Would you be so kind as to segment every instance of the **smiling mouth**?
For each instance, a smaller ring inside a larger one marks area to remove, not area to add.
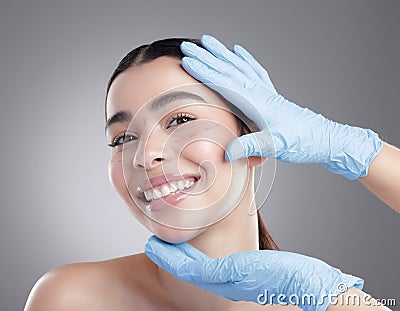
[[[180,181],[166,183],[145,191],[143,193],[144,197],[148,203],[149,202],[163,198],[167,197],[170,195],[176,194],[184,190],[189,189],[194,185],[196,181],[193,179],[189,180],[178,180]]]

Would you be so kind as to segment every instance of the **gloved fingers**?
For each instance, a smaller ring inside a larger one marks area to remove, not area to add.
[[[214,37],[209,35],[203,35],[201,39],[202,45],[211,53],[217,58],[223,60],[228,63],[231,64],[247,77],[257,82],[263,82],[260,78],[256,73],[250,64],[234,53],[227,48],[227,47]]]
[[[258,290],[254,288],[263,287],[261,286],[255,286],[255,284],[250,285],[249,288],[243,287],[242,289],[242,285],[237,286],[235,283],[229,282],[224,283],[220,283],[216,284],[212,283],[196,284],[200,289],[209,291],[214,293],[227,299],[234,301],[250,301],[257,302],[257,298],[260,293],[262,293],[262,289]],[[277,304],[279,303],[276,298],[274,303]]]
[[[204,63],[196,59],[189,57],[183,57],[181,63],[183,68],[192,76],[196,79],[206,84],[210,84],[210,88],[214,84],[224,84],[229,88],[233,87],[233,81],[229,77],[222,73],[216,70]]]
[[[200,47],[193,43],[185,41],[181,43],[181,49],[184,54],[188,57],[192,58],[201,62],[205,64],[209,67],[220,73],[224,74],[228,76],[232,79],[235,79],[241,81],[249,79],[244,75],[232,64],[220,59],[216,57],[206,49]]]
[[[243,47],[239,45],[234,45],[233,50],[235,54],[249,64],[263,82],[267,84],[270,88],[276,92],[268,73],[264,67]]]
[[[183,253],[189,257],[194,260],[202,261],[206,262],[212,260],[211,258],[199,250],[188,243],[186,242],[182,242],[184,243],[175,244],[177,248],[178,249],[183,252]]]
[[[186,256],[181,256],[181,258],[189,262],[193,260],[207,262],[211,260],[211,258],[196,248],[189,244],[190,243],[185,242],[174,244],[167,243],[159,239],[155,236],[151,236],[146,246],[146,251],[159,254],[162,252],[167,255],[171,255],[182,254]]]
[[[241,136],[230,142],[225,152],[225,157],[226,161],[231,162],[241,158],[246,158],[252,156],[259,156],[271,158],[275,158],[275,148],[269,133],[261,131],[261,132],[252,133]]]
[[[192,76],[196,79],[206,84],[234,105],[261,128],[264,126],[264,117],[262,113],[246,96],[250,97],[256,93],[263,93],[263,84],[256,84],[251,80],[247,79],[244,81],[239,81],[230,77],[211,68],[206,64],[196,59],[189,57],[184,57],[182,60],[182,67]]]
[[[233,70],[232,65],[229,65],[224,61],[217,58],[211,53],[204,48],[200,47],[193,43],[185,41],[181,43],[181,49],[183,53],[187,56],[200,61],[205,64],[209,67],[221,73],[227,73],[227,69],[229,69],[229,75],[231,75]],[[225,71],[224,69],[225,66]]]
[[[250,254],[238,253],[233,254],[220,258],[213,259],[206,263],[197,264],[193,264],[192,267],[196,267],[196,274],[202,277],[195,280],[200,283],[214,283],[216,284],[229,282],[233,283],[242,282],[255,268],[259,264],[259,260],[254,260],[253,254],[249,253]]]
[[[180,278],[184,278],[187,274],[186,272],[191,270],[187,267],[194,261],[184,253],[179,250],[174,244],[167,243],[162,241],[156,237],[152,235],[146,244],[145,248],[145,252],[148,257],[156,264],[163,269]]]
[[[171,266],[178,265],[180,261],[180,263],[188,261],[187,256],[183,254],[178,250],[174,244],[170,244],[163,241],[154,236],[151,236],[145,246],[145,252],[147,256],[160,266],[163,267],[164,264],[167,264]]]
[[[243,112],[247,114],[246,112],[252,104],[248,101],[250,100],[245,100],[244,94],[246,93],[243,88],[243,83],[242,85],[238,82],[230,77],[211,68],[206,64],[198,60],[188,57],[184,57],[182,60],[182,67],[192,76],[196,79],[204,83],[211,88],[221,95],[237,107]],[[242,95],[239,95],[238,90],[242,90]],[[246,80],[251,84],[250,80]],[[249,89],[252,87],[248,85]],[[261,116],[260,112],[258,115]]]
[[[196,251],[194,247],[189,248],[187,245],[182,245],[188,243],[173,244],[167,243],[152,235],[145,246],[145,253],[152,261],[160,267],[181,280],[194,284],[205,281],[204,279],[208,280],[207,269],[208,264],[212,259],[199,251]],[[197,256],[195,260],[190,257],[192,256]]]

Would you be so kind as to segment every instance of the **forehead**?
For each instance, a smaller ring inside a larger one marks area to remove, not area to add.
[[[110,88],[107,98],[107,116],[108,118],[117,112],[122,111],[129,111],[133,115],[151,99],[165,92],[175,88],[196,84],[195,92],[205,99],[213,101],[215,103],[222,100],[205,85],[202,85],[185,71],[181,66],[181,60],[164,56],[150,62],[131,67],[122,73],[115,79]]]

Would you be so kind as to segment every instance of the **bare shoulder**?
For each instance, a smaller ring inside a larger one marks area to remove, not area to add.
[[[25,311],[38,311],[57,310],[62,311],[73,310],[77,311],[84,310],[115,310],[122,311],[140,308],[141,304],[148,309],[148,296],[151,296],[151,291],[157,281],[156,270],[154,266],[144,253],[97,262],[90,262],[69,264],[54,269],[48,272],[39,279],[33,288],[29,296],[26,304]]]

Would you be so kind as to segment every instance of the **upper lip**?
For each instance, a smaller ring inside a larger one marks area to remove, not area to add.
[[[200,180],[199,176],[192,174],[189,173],[181,175],[177,173],[171,173],[162,175],[152,177],[143,181],[139,186],[138,188],[139,192],[143,192],[160,185],[168,183],[182,180],[186,180],[190,178],[194,178],[195,180],[193,181],[197,181],[199,178]]]

